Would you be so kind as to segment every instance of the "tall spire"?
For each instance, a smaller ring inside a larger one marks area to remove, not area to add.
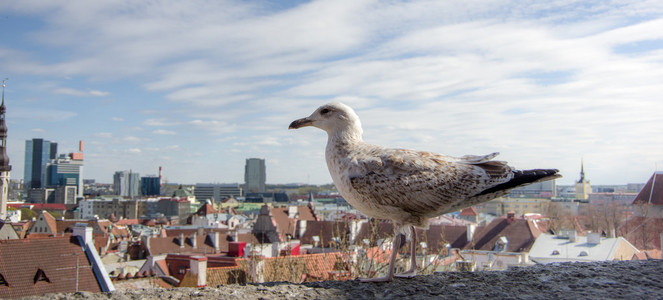
[[[6,153],[7,126],[5,120],[5,114],[6,110],[4,102],[4,92],[6,85],[7,78],[2,81],[2,101],[0,105],[0,172],[9,171],[11,170],[11,166],[9,164],[9,159]]]
[[[8,194],[11,167],[9,164],[9,159],[6,153],[6,149],[7,127],[5,121],[5,113],[6,111],[4,103],[4,90],[8,79],[4,79],[2,82],[2,101],[0,105],[0,220],[5,221],[8,216],[7,212]]]
[[[585,182],[584,164],[582,157],[581,160],[581,165],[580,178],[578,182],[578,183],[582,183]]]

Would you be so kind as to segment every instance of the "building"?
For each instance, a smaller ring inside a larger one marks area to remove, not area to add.
[[[230,197],[237,198],[242,196],[242,189],[239,184],[235,183],[229,184],[196,183],[194,190],[194,194],[197,201],[204,202],[208,200],[214,200],[211,202],[218,202],[222,200]]]
[[[92,228],[83,224],[74,228],[73,236],[36,239],[17,239],[0,241],[0,273],[0,298],[6,299],[33,296],[40,296],[50,293],[72,293],[82,291],[97,293],[114,291],[115,289],[92,241]]]
[[[265,160],[258,158],[250,158],[246,159],[245,172],[245,188],[247,193],[261,193],[265,192],[266,173]]]
[[[0,240],[19,239],[19,235],[18,234],[14,228],[11,223],[0,220]]]
[[[592,191],[590,183],[590,181],[585,178],[584,167],[584,165],[581,161],[581,166],[580,179],[576,182],[575,187],[575,192],[576,196],[574,197],[578,200],[587,200],[589,197],[589,195]]]
[[[534,243],[529,253],[530,259],[535,262],[543,264],[563,262],[579,262],[602,261],[630,260],[640,251],[625,239],[623,237],[609,238],[602,237],[600,233],[590,233],[585,236],[580,236],[574,231],[568,231],[557,235],[541,234]]]
[[[9,159],[6,152],[7,126],[6,127],[5,116],[6,109],[4,103],[4,96],[5,80],[3,80],[2,87],[3,88],[2,95],[2,102],[0,105],[0,221],[4,221],[7,217],[7,208],[10,178],[11,167],[9,164]]]
[[[45,179],[46,187],[55,190],[55,195],[53,202],[55,203],[76,204],[76,197],[82,197],[82,187],[83,185],[81,175],[83,167],[83,157],[82,153],[71,153],[69,154],[64,154],[46,164],[46,174]]]
[[[245,202],[250,203],[270,203],[274,202],[285,203],[289,203],[290,199],[286,192],[265,192],[263,193],[247,193],[245,197]]]
[[[156,176],[148,176],[144,177],[141,177],[141,194],[144,196],[156,196],[160,195],[161,191],[160,190],[160,177]]]
[[[57,153],[57,143],[38,138],[30,140],[26,141],[24,177],[24,186],[26,190],[44,188],[46,187],[45,179],[46,171],[45,173],[46,166],[52,159],[56,159]]]
[[[637,195],[632,203],[634,206],[638,207],[634,212],[636,216],[655,218],[663,218],[663,172],[657,172],[652,175],[643,188]]]
[[[134,173],[130,170],[128,171],[118,171],[114,173],[113,180],[113,186],[115,194],[126,197],[135,197],[140,195],[140,180],[139,173]]]
[[[509,197],[516,197],[539,198],[546,198],[555,197],[557,193],[556,180],[547,180],[549,181],[538,182],[530,184],[520,187],[514,189],[509,192]]]
[[[513,211],[518,216],[526,214],[545,214],[551,200],[543,198],[522,198],[500,197],[476,206],[483,212],[495,216],[506,216],[509,211]]]

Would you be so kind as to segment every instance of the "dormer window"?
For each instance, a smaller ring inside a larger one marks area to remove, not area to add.
[[[553,250],[551,255],[558,255],[561,253],[557,250]]]
[[[2,274],[0,274],[0,286],[9,286],[8,282],[7,282]]]
[[[36,275],[35,273],[34,281],[35,285],[37,282],[46,282],[50,283],[51,282],[42,269],[38,269]]]
[[[588,256],[588,252],[586,251],[581,251],[579,254],[579,256],[582,256],[580,257],[584,256]]]

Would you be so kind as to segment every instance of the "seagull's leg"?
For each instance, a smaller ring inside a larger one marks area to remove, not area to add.
[[[414,226],[410,226],[411,235],[410,254],[411,258],[410,269],[407,271],[401,273],[395,274],[395,277],[406,278],[411,278],[415,276],[417,272],[416,253],[417,239],[417,235],[416,230]]]
[[[395,265],[396,257],[400,248],[401,233],[396,233],[394,237],[390,259],[387,275],[383,277],[373,278],[360,278],[360,282],[387,282],[392,281],[394,274],[394,269]]]

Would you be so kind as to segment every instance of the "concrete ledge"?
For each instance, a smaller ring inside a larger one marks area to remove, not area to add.
[[[389,283],[360,283],[356,281],[329,281],[301,284],[283,282],[259,284],[231,285],[217,287],[170,289],[147,289],[101,294],[85,294],[51,295],[36,299],[75,299],[158,299],[162,298],[235,299],[337,299],[460,299],[466,298],[479,299],[611,299],[620,298],[643,299],[663,299],[663,260],[649,260],[645,261],[630,261],[587,263],[566,263],[517,268],[504,271],[482,272],[448,272],[424,276],[418,276],[412,279],[397,279]]]

